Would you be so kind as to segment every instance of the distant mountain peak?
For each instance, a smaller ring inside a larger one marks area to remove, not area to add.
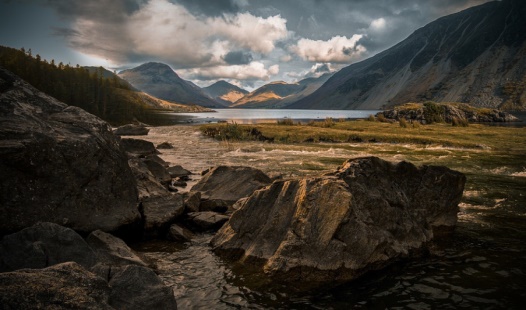
[[[203,88],[203,91],[215,100],[224,104],[228,106],[232,105],[233,103],[249,92],[245,90],[224,80],[220,80],[207,87]]]

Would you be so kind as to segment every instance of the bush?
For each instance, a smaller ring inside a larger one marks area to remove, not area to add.
[[[373,116],[375,115],[370,114],[366,120],[371,122],[375,122],[376,120],[377,119]]]
[[[457,127],[467,127],[469,126],[469,122],[466,119],[462,118],[461,119],[457,118],[453,118],[452,121],[452,126]]]
[[[292,126],[294,125],[294,121],[292,119],[288,118],[283,118],[285,119],[278,120],[277,123],[279,125]]]
[[[377,120],[380,122],[388,122],[387,118],[385,117],[383,113],[381,113],[377,115]]]
[[[333,127],[335,124],[334,120],[330,117],[327,117],[323,122],[322,127],[327,128]]]
[[[401,118],[400,117],[399,122],[400,127],[404,128],[408,128],[409,125],[405,118]]]
[[[441,104],[430,101],[424,103],[424,116],[427,124],[437,123],[441,123],[445,121],[444,120],[445,109]]]

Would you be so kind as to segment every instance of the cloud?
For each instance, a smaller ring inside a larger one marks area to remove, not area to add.
[[[349,38],[345,36],[336,36],[326,41],[320,40],[314,40],[302,38],[298,41],[297,45],[291,47],[291,51],[295,53],[303,59],[312,62],[324,62],[347,63],[361,58],[366,51],[365,47],[359,44],[359,40],[364,36],[356,34]]]
[[[263,80],[267,81],[270,80],[271,76],[279,73],[279,65],[273,65],[267,68],[266,69],[264,64],[260,62],[255,61],[245,65],[221,65],[212,67],[185,69],[177,71],[182,75],[190,79],[203,80],[226,79],[249,80]]]
[[[251,53],[240,51],[233,51],[228,53],[222,57],[224,61],[228,64],[233,65],[237,65],[248,64],[253,61],[253,57]]]
[[[384,30],[386,26],[386,20],[383,18],[379,18],[372,21],[369,28],[374,31],[378,31],[379,32]]]

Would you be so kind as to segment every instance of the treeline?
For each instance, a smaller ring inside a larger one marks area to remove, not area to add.
[[[56,64],[54,60],[49,61],[41,59],[39,55],[33,56],[30,50],[12,48],[0,46],[0,66],[16,74],[41,91],[48,94],[69,105],[77,106],[115,125],[131,122],[134,119],[142,119],[148,115],[149,108],[129,84],[114,74],[108,74],[108,71],[101,67],[89,70],[78,65],[74,67],[61,62]]]

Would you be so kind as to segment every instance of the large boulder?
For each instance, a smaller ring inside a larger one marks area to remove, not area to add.
[[[124,136],[132,136],[143,135],[147,135],[149,131],[150,130],[143,125],[139,124],[126,124],[115,129],[113,132],[115,135]]]
[[[157,154],[159,153],[152,142],[144,140],[131,138],[121,138],[120,143],[126,152],[133,156],[144,157],[153,154]]]
[[[330,176],[294,180],[276,181],[270,186],[255,192],[245,201],[211,241],[215,252],[243,263],[256,265],[260,270],[281,281],[300,283],[306,288],[329,284],[336,284],[352,280],[370,270],[379,269],[400,258],[418,254],[435,235],[455,226],[458,208],[465,182],[465,175],[444,167],[426,166],[418,168],[407,162],[393,164],[374,157],[349,160],[337,171]]]
[[[93,115],[77,107],[69,106],[39,91],[4,69],[0,69],[0,176],[0,234],[10,233],[30,226],[39,221],[53,222],[68,226],[78,231],[89,232],[95,230],[114,231],[126,225],[132,224],[141,219],[137,207],[137,194],[135,182],[127,162],[127,158],[107,123]]]
[[[14,272],[0,273],[0,303],[2,309],[91,309],[95,310],[102,309],[116,309],[109,305],[110,289],[107,282],[73,262],[67,262],[43,269],[25,269]]]
[[[42,268],[65,262],[74,261],[87,268],[91,267],[97,263],[97,258],[94,252],[81,236],[71,229],[52,223],[38,223],[33,226],[3,237],[0,242],[0,272],[11,271],[24,268]]]
[[[95,253],[98,263],[111,266],[119,266],[131,264],[146,266],[148,265],[128,247],[124,241],[108,233],[98,230],[91,233],[86,239],[87,243]]]
[[[251,195],[254,191],[270,184],[271,180],[268,176],[261,171],[255,168],[239,166],[218,166],[209,171],[192,187],[191,191],[199,191],[203,200],[219,201],[218,204],[232,205],[239,199]]]
[[[109,304],[116,309],[138,310],[147,309],[177,309],[177,304],[172,289],[164,285],[161,279],[157,276],[153,270],[144,267],[133,265],[126,266],[112,269],[109,284],[112,289],[109,298]]]
[[[166,195],[143,198],[141,203],[144,221],[144,230],[147,235],[156,236],[160,233],[163,234],[169,227],[184,211],[184,206],[183,195],[169,193]]]

